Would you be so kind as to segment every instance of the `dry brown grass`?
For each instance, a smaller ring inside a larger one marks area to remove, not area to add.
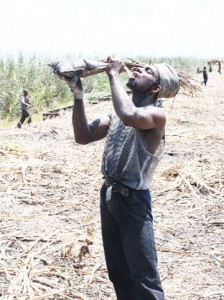
[[[100,170],[101,157],[104,143],[103,141],[86,146],[80,146],[74,143],[71,122],[71,113],[66,113],[57,119],[36,123],[18,130],[14,126],[0,130],[0,193],[1,197],[0,212],[0,281],[1,299],[91,299],[106,300],[115,299],[114,291],[108,279],[104,259],[101,238],[99,212],[99,192],[102,181]],[[224,224],[223,211],[224,177],[223,139],[224,77],[218,73],[209,73],[208,87],[204,87],[200,98],[191,99],[180,95],[173,101],[164,102],[167,113],[166,153],[155,175],[152,188],[154,224],[160,271],[167,299],[184,300],[219,300],[224,299],[223,278],[224,267],[223,246],[223,228]],[[96,105],[87,104],[87,114],[91,119],[111,109],[111,102],[104,102]],[[197,77],[202,81],[201,74]]]

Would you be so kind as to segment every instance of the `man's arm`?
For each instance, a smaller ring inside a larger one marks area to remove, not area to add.
[[[72,119],[75,141],[80,144],[86,144],[102,139],[106,136],[110,123],[110,119],[109,115],[103,118],[99,118],[90,123],[88,123],[86,116],[83,98],[83,89],[81,79],[75,75],[72,79],[68,79],[62,75],[58,75],[60,79],[64,80],[68,85],[74,97],[74,104],[73,108]]]
[[[117,61],[112,61],[108,67],[107,72],[109,79],[111,89],[113,104],[116,113],[122,122],[127,126],[129,126],[144,130],[155,128],[162,129],[165,127],[166,120],[164,112],[159,108],[154,107],[150,107],[145,109],[140,107],[136,107],[130,98],[127,94],[121,82],[119,74],[122,69],[122,63]]]
[[[102,139],[106,136],[110,122],[110,118],[109,115],[104,117],[105,118],[99,118],[90,123],[87,122],[84,105],[83,99],[75,99],[74,102],[72,118],[75,141],[80,144],[86,144]]]
[[[31,106],[31,104],[28,99],[28,102],[25,102],[25,99],[22,95],[21,97],[21,103],[25,105],[27,107]]]

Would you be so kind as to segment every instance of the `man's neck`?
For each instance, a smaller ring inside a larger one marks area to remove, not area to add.
[[[148,105],[153,105],[155,103],[155,99],[154,99],[153,95],[151,95],[148,93],[143,94],[137,93],[133,93],[132,98],[133,104],[134,102],[137,107],[142,107]]]

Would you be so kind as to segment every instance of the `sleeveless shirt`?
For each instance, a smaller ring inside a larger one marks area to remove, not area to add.
[[[165,140],[162,139],[154,154],[149,153],[144,146],[138,129],[124,125],[117,116],[116,114],[111,115],[111,120],[107,135],[107,138],[103,154],[101,171],[105,178],[116,181],[127,186],[127,187],[138,190],[144,190],[148,189],[152,179],[153,174],[164,152],[165,144]]]
[[[20,106],[20,110],[24,110],[27,111],[28,109],[27,105],[25,105],[28,104],[29,103],[29,99],[28,96],[21,96],[20,101],[21,99]],[[25,102],[23,103],[22,101],[23,101]],[[27,103],[25,104],[24,103]]]

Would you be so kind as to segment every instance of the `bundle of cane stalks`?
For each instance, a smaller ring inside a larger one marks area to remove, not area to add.
[[[211,64],[215,65],[220,63],[224,64],[224,60],[212,60],[207,62],[209,63],[207,64]]]
[[[180,92],[185,95],[192,97],[196,96],[202,91],[200,85],[199,87],[200,82],[194,78],[193,77],[192,75],[181,71],[177,71],[178,75],[180,79]]]
[[[48,64],[49,66],[53,68],[55,74],[60,74],[66,77],[71,78],[75,76],[78,76],[82,78],[89,76],[95,75],[100,73],[105,72],[107,64],[105,61],[98,61],[87,59],[83,59],[83,61],[77,61],[73,62],[69,60],[63,60],[55,62]],[[197,95],[201,90],[199,81],[193,78],[193,76],[187,73],[181,71],[177,71],[178,75],[180,79],[180,92],[188,96],[192,97]],[[139,67],[143,67],[145,65],[142,63],[140,63],[130,58],[127,58],[131,61],[127,62],[123,62],[124,66],[124,70],[130,75],[133,68]]]

